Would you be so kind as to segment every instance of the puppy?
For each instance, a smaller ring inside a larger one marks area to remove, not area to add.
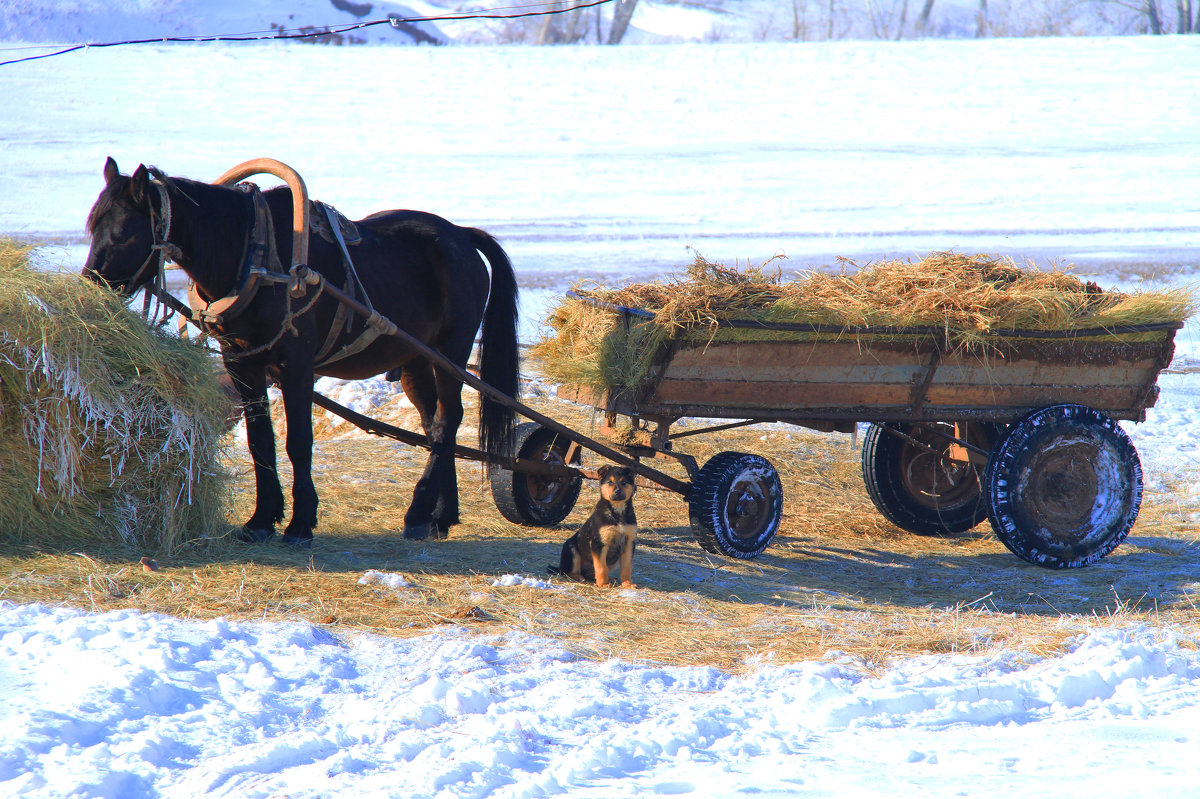
[[[632,577],[633,556],[636,543],[636,519],[632,501],[636,489],[633,469],[607,465],[599,469],[601,497],[591,515],[573,536],[564,543],[559,566],[549,566],[550,573],[562,574],[579,581],[594,581],[599,588],[609,585],[610,570],[620,561],[620,578],[622,587],[633,588]]]

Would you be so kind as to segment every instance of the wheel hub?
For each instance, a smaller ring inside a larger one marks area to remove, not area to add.
[[[1100,456],[1098,448],[1083,441],[1058,446],[1033,459],[1029,466],[1029,479],[1022,487],[1022,493],[1030,519],[1038,527],[1046,530],[1057,539],[1065,542],[1082,540],[1091,530],[1091,521],[1100,498],[1099,483],[1095,466]]]
[[[743,476],[736,481],[732,487],[726,507],[726,517],[732,531],[741,539],[756,538],[762,531],[770,516],[771,507],[767,499],[765,486],[751,476]]]
[[[955,506],[964,502],[973,502],[980,491],[977,470],[969,463],[949,458],[949,440],[923,427],[915,427],[908,433],[925,447],[911,442],[906,442],[900,455],[901,477],[905,490],[919,503],[933,510]]]
[[[526,476],[528,494],[531,500],[543,504],[554,504],[564,489],[567,481],[562,479],[532,474]],[[534,454],[534,459],[546,463],[558,465],[565,465],[565,461],[553,447],[544,447]]]

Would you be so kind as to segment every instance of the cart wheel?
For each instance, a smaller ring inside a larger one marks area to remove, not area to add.
[[[983,467],[947,458],[950,440],[933,430],[937,428],[952,436],[955,426],[945,423],[870,425],[864,437],[862,452],[862,474],[869,497],[883,516],[902,530],[921,535],[955,535],[970,530],[987,518],[987,508],[981,488]],[[966,441],[990,452],[1003,431],[1003,426],[991,423],[968,423],[966,427]],[[919,443],[914,443],[887,430],[902,432]]]
[[[517,524],[533,526],[552,526],[562,521],[573,510],[581,489],[582,479],[579,474],[558,478],[497,468],[491,471],[489,479],[494,502],[504,518]],[[525,422],[514,429],[508,451],[513,457],[530,460],[564,465],[571,441],[534,422]]]
[[[777,532],[782,516],[782,486],[776,470],[770,462],[760,456],[734,452],[721,452],[708,461],[694,477],[689,498],[689,511],[693,533],[701,547],[708,551],[737,558],[754,558],[763,551]]]
[[[985,487],[991,507],[990,521],[998,538],[1017,556],[1033,564],[1054,569],[1074,568],[1089,565],[1110,553],[1124,540],[1137,517],[1142,495],[1142,471],[1135,447],[1120,426],[1106,415],[1082,405],[1062,404],[1037,410],[1016,423],[995,450],[985,473]]]

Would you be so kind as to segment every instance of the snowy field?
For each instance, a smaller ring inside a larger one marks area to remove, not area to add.
[[[128,172],[141,161],[181,176],[209,179],[251,156],[275,156],[301,171],[313,195],[356,217],[384,207],[417,207],[492,231],[508,248],[526,291],[527,339],[544,304],[579,278],[663,277],[691,260],[690,246],[712,260],[758,263],[782,251],[796,270],[832,264],[834,257],[905,256],[946,249],[1073,263],[1107,288],[1191,284],[1200,260],[1200,162],[1196,150],[1200,37],[875,43],[695,45],[628,48],[420,48],[192,45],[92,50],[0,69],[0,232],[46,243],[45,260],[78,267],[86,242],[82,229],[109,154]],[[486,641],[459,630],[410,640],[338,635],[309,626],[186,622],[127,611],[101,615],[0,602],[0,794],[7,796],[188,797],[778,796],[1191,797],[1200,781],[1200,655],[1189,632],[1146,628],[1093,634],[1061,658],[1022,655],[920,657],[871,674],[844,660],[760,665],[741,677],[710,669],[574,660],[552,642],[514,635]],[[1198,468],[1197,335],[1189,325],[1149,421],[1129,427],[1150,476]],[[517,576],[511,591],[562,589]]]
[[[1043,660],[1010,652],[984,658],[942,656],[912,659],[874,676],[848,660],[765,665],[740,678],[714,669],[576,661],[552,642],[516,634],[494,641],[454,632],[407,640],[362,636],[344,639],[312,626],[226,622],[192,623],[126,611],[102,615],[0,603],[0,790],[5,796],[202,797],[662,797],[1001,797],[1119,799],[1142,795],[1174,799],[1195,796],[1200,722],[1200,653],[1176,647],[1170,633],[1148,629],[1093,634],[1065,657]]]

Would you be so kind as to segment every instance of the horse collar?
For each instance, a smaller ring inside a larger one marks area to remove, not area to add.
[[[247,240],[245,252],[234,286],[226,296],[210,301],[203,299],[193,281],[189,281],[188,291],[195,319],[206,326],[217,326],[227,323],[242,313],[250,303],[263,283],[278,283],[287,282],[289,277],[281,268],[276,245],[271,215],[265,199],[256,185],[252,183],[240,183],[237,188],[250,194],[254,208],[254,214]]]

